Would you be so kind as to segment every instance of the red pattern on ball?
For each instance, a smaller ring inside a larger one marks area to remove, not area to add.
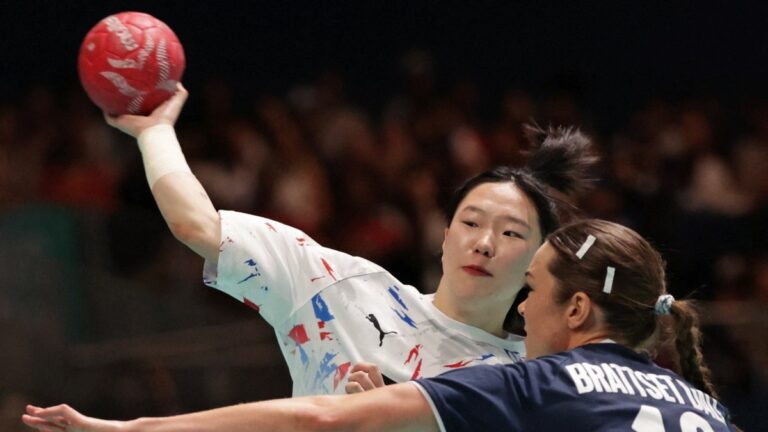
[[[81,83],[91,100],[104,111],[113,114],[148,114],[174,93],[176,84],[181,79],[185,66],[185,56],[182,46],[174,32],[164,23],[150,15],[139,12],[122,12],[105,18],[95,25],[85,37],[81,45],[78,58],[78,70]]]

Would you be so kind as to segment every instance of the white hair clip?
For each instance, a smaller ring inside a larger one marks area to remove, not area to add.
[[[576,253],[576,256],[580,259],[584,258],[583,257],[591,247],[597,239],[592,235],[590,234],[580,248]]]
[[[603,288],[603,292],[607,294],[611,294],[612,288],[615,272],[615,268],[610,266],[608,266]]]
[[[655,315],[670,315],[671,311],[672,304],[675,300],[673,296],[668,294],[664,294],[659,296],[655,305]]]

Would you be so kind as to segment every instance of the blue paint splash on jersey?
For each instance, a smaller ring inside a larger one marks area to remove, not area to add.
[[[406,310],[408,310],[407,306],[399,295],[396,290],[400,289],[395,286],[393,286],[388,288],[388,290],[391,296]]]
[[[336,363],[330,363],[339,353],[333,353],[327,352],[324,357],[321,361],[318,368],[315,378],[314,388],[318,388],[322,387],[327,393],[327,389],[323,382],[328,378],[335,372],[338,367]]]
[[[253,273],[251,274],[245,278],[239,281],[238,284],[240,284],[245,282],[254,277],[260,276],[260,274],[258,273]]]
[[[309,363],[309,359],[308,355],[305,350],[300,346],[302,345],[297,345],[300,352],[300,359],[305,368],[307,367]]]
[[[481,361],[483,361],[489,358],[494,357],[494,354],[490,353],[488,353],[483,355],[478,359]]]
[[[514,351],[511,351],[505,348],[504,350],[508,357],[516,362],[524,361],[525,358],[519,353]]]
[[[254,268],[253,269],[250,275],[239,281],[238,284],[245,282],[250,279],[254,277],[261,276],[260,270],[258,269],[257,264],[253,259],[249,259],[243,262],[250,267]]]
[[[392,308],[393,311],[397,314],[400,319],[410,326],[415,329],[418,328],[412,318],[404,312],[402,312],[396,309]]]
[[[312,304],[315,316],[319,320],[325,322],[333,320],[335,317],[331,314],[329,309],[326,303],[320,294],[316,294],[316,295],[312,297]]]

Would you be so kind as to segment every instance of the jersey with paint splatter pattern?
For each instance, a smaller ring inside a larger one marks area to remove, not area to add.
[[[423,294],[413,287],[403,284],[387,271],[370,261],[319,245],[300,230],[265,218],[235,212],[221,211],[221,247],[217,266],[206,263],[203,276],[205,284],[222,291],[258,311],[274,329],[293,378],[293,396],[343,393],[348,372],[354,364],[363,361],[377,364],[385,377],[397,382],[432,376],[454,369],[481,364],[513,363],[522,360],[524,349],[523,338],[513,335],[502,338],[447,317],[433,305],[432,296]]]

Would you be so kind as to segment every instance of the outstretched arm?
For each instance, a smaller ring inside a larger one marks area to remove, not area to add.
[[[427,401],[413,383],[404,383],[353,395],[335,396],[319,396],[276,400],[238,405],[195,413],[163,418],[144,418],[123,422],[107,421],[84,416],[66,405],[44,408],[28,407],[27,412],[21,419],[28,425],[41,431],[89,432],[186,432],[227,431],[231,432],[272,431],[438,431],[438,426]]]
[[[200,183],[190,171],[180,147],[173,127],[188,96],[187,92],[179,83],[176,93],[148,116],[126,115],[116,116],[104,115],[108,124],[136,138],[139,144],[149,184],[153,195],[164,218],[175,237],[210,262],[216,262],[218,258],[220,227],[219,216],[211,201]]]

